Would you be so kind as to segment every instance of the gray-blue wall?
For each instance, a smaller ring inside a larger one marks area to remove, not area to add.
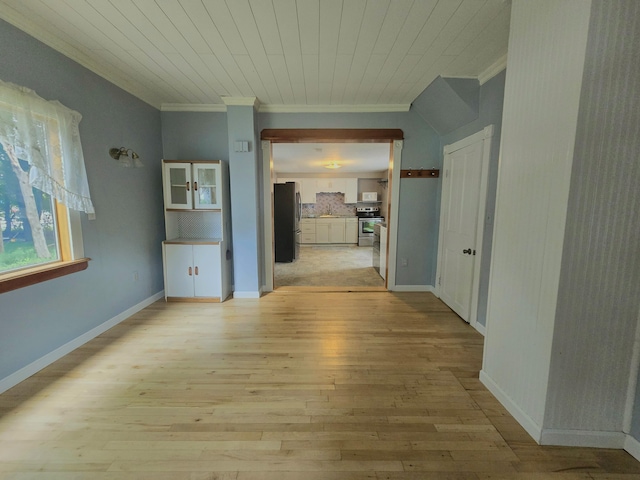
[[[98,219],[90,221],[82,213],[82,227],[85,255],[91,259],[88,270],[0,295],[0,379],[4,378],[59,347],[162,290],[163,286],[161,243],[164,237],[163,208],[161,185],[161,139],[160,112],[10,25],[0,19],[0,79],[32,88],[45,99],[55,99],[82,114],[80,130],[89,184]],[[142,170],[121,168],[108,154],[108,148],[121,146],[131,148],[139,154],[145,166]],[[138,272],[138,280],[134,281],[134,271]]]
[[[229,160],[227,116],[226,112],[162,112],[162,130],[163,158],[174,160]]]
[[[486,327],[486,315],[491,251],[492,245],[493,223],[493,214],[495,210],[495,200],[502,120],[502,116],[506,70],[502,72],[480,86],[479,99],[479,111],[478,118],[441,137],[442,147],[456,142],[482,130],[487,126],[493,124],[495,127],[490,160],[486,205],[485,222],[483,236],[483,245],[478,302],[477,321]],[[442,148],[439,153],[442,155]]]

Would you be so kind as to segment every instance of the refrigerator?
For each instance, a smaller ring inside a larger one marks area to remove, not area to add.
[[[297,182],[274,183],[274,226],[275,262],[293,262],[299,255],[299,247],[301,232],[299,225],[301,214],[301,201],[299,185]]]

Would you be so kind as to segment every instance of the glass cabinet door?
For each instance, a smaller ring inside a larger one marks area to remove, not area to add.
[[[193,180],[194,208],[199,209],[216,209],[221,208],[220,201],[220,164],[193,164],[194,173]]]
[[[166,163],[165,166],[165,197],[166,208],[179,208],[188,209],[192,208],[192,192],[191,165],[187,163]]]

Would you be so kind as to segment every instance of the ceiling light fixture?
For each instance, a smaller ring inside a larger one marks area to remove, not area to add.
[[[121,166],[126,167],[131,167],[140,168],[144,166],[140,159],[138,154],[132,150],[125,147],[121,147],[119,148],[111,148],[109,151],[109,155],[114,159],[118,161]],[[129,152],[131,152],[131,157],[129,157]]]
[[[337,169],[342,167],[343,166],[334,161],[328,164],[324,165],[325,168],[332,169]]]

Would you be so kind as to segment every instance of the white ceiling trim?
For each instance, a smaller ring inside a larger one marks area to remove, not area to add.
[[[406,112],[410,110],[410,104],[376,105],[272,105],[260,104],[258,108],[259,113],[381,113]],[[171,112],[227,112],[227,105],[214,104],[162,104],[161,110]],[[251,106],[253,103],[231,103],[228,105],[240,105]]]
[[[341,105],[275,105],[261,105],[259,111],[262,113],[374,113],[397,112],[405,112],[409,111],[411,104],[405,104],[356,105],[349,105],[345,104]]]
[[[0,12],[0,17],[7,22],[84,67],[130,94],[150,105],[158,109],[162,106],[157,99],[148,95],[146,89],[138,87],[130,82],[127,78],[117,74],[107,66],[101,62],[95,60],[74,47],[67,42],[62,40],[34,23],[17,12],[9,6],[4,5]]]
[[[216,104],[162,104],[161,111],[174,112],[226,112],[227,110],[226,105]]]
[[[505,54],[481,73],[478,76],[478,80],[481,86],[482,85],[501,72],[506,69],[507,65],[507,54]]]
[[[226,106],[246,106],[259,107],[260,103],[257,97],[237,97],[223,96],[222,100]]]

